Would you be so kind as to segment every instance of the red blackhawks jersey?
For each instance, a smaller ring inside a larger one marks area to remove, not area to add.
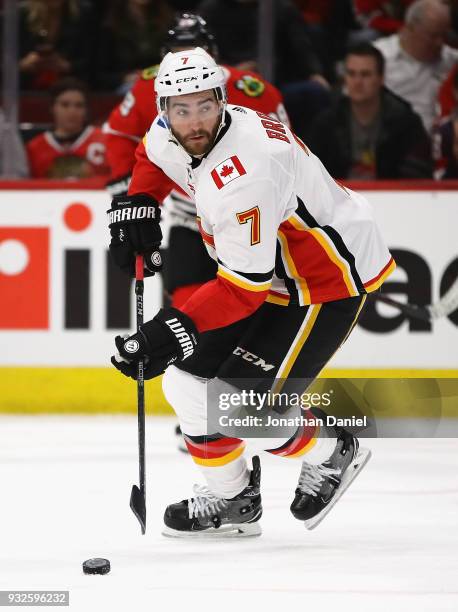
[[[124,178],[131,174],[135,159],[135,149],[151,125],[157,114],[154,82],[158,66],[154,66],[143,71],[142,75],[135,84],[131,91],[127,93],[123,101],[112,112],[104,128],[107,135],[108,155],[108,160],[111,170],[111,181],[124,177],[118,188],[112,188],[113,195],[126,190],[127,184]],[[233,67],[223,66],[226,77],[226,85],[229,103],[236,105],[242,105],[278,118],[283,122],[289,124],[281,93],[272,85],[264,80],[257,74],[245,71],[241,71]]]
[[[307,305],[342,299],[374,291],[394,269],[395,265],[373,217],[371,206],[363,196],[341,186],[333,180],[317,157],[283,124],[266,115],[238,106],[229,106],[225,125],[211,151],[201,159],[191,158],[172,138],[163,117],[156,118],[136,153],[138,157],[128,193],[148,193],[160,201],[173,182],[195,200],[201,234],[210,254],[218,263],[217,278],[197,290],[182,308],[194,321],[200,331],[226,326],[251,314],[266,300],[282,305]]]
[[[30,140],[26,146],[32,178],[87,178],[99,175],[107,175],[109,171],[106,161],[106,151],[105,136],[100,128],[88,125],[75,141],[67,144],[59,142],[49,130]]]

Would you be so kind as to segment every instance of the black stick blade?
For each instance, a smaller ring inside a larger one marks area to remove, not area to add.
[[[146,505],[145,496],[140,490],[137,485],[133,485],[131,493],[130,502],[130,507],[137,518],[141,526],[141,530],[143,535],[145,534],[146,530]]]

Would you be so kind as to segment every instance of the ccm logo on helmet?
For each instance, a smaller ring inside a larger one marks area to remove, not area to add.
[[[194,353],[194,344],[191,339],[190,335],[186,332],[184,328],[181,324],[176,318],[174,318],[164,321],[169,327],[174,334],[180,344],[183,351],[183,360],[190,356]]]
[[[177,78],[176,83],[182,83],[194,81],[198,80],[198,78],[196,77],[188,77],[186,78],[178,79]]]
[[[124,221],[129,221],[139,219],[155,219],[155,208],[151,206],[134,206],[136,207],[131,207],[120,210],[109,211],[109,218],[110,224],[117,223]]]

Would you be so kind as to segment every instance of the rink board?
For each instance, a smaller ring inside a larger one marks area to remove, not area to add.
[[[0,324],[3,349],[0,355],[0,411],[75,412],[122,412],[135,410],[135,385],[109,369],[109,357],[113,351],[113,336],[134,330],[134,293],[111,269],[107,254],[108,233],[105,215],[109,202],[105,191],[96,189],[15,189],[0,190]],[[406,296],[394,294],[406,288],[411,300],[437,300],[450,278],[458,272],[455,229],[458,225],[457,191],[432,189],[428,185],[412,190],[393,191],[392,185],[385,185],[383,190],[369,190],[364,193],[373,205],[380,225],[390,248],[399,253],[398,268],[390,279],[394,298],[405,300]],[[458,312],[433,324],[413,323],[388,306],[377,304],[367,327],[358,326],[330,364],[331,370],[364,371],[364,375],[409,376],[414,372],[426,377],[456,376],[458,364],[458,343],[452,340],[457,334]],[[145,304],[146,317],[152,316],[162,303],[162,286],[159,277],[146,281]],[[160,380],[148,382],[152,412],[163,413],[170,410],[160,391]]]

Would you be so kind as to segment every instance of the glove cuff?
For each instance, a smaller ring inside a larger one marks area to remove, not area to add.
[[[134,223],[141,221],[155,220],[158,224],[161,217],[161,210],[156,200],[150,196],[145,194],[137,194],[132,196],[128,195],[117,195],[113,197],[111,204],[111,208],[107,211],[110,229],[121,224]]]
[[[112,180],[106,183],[105,187],[110,195],[111,197],[117,196],[121,196],[125,197],[127,194],[131,179],[131,175],[130,173]]]
[[[199,341],[199,333],[194,323],[190,317],[178,309],[172,307],[165,309],[161,309],[154,318],[153,320],[160,324],[163,329],[167,331],[169,337],[173,338],[177,351],[178,360],[182,361],[194,355]],[[143,328],[142,331],[148,339],[148,330]]]

